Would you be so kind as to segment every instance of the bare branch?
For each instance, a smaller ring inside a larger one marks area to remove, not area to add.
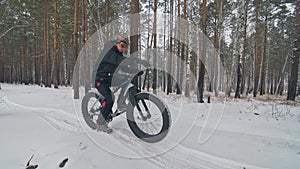
[[[7,30],[0,34],[0,38],[4,37],[8,32],[17,27],[26,27],[29,25],[17,25],[13,26]]]

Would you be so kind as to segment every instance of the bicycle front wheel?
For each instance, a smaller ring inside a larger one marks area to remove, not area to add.
[[[139,93],[135,95],[136,103],[135,105],[130,106],[129,110],[127,113],[127,121],[130,128],[137,137],[144,141],[149,143],[153,143],[158,142],[165,138],[169,130],[171,117],[170,116],[170,112],[168,108],[156,95],[149,93]]]

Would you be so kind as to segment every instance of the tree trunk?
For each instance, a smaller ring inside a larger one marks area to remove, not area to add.
[[[271,82],[270,87],[270,94],[273,95],[274,93],[273,92],[274,86],[273,88],[274,84],[274,70],[273,65],[275,64],[272,64],[271,67],[271,75],[270,84]]]
[[[268,17],[266,14],[265,18],[264,39],[263,57],[262,60],[261,81],[260,91],[260,95],[264,95],[265,93],[265,84],[266,68],[266,58],[267,42],[267,38],[268,26],[267,28],[268,21]]]
[[[167,94],[172,93],[172,75],[171,77],[172,73],[173,59],[173,12],[174,8],[173,10],[174,5],[173,1],[174,0],[170,1],[170,25],[169,23],[170,28],[169,33],[170,33],[169,42],[169,48],[170,56],[168,58],[168,66],[167,83]]]
[[[187,2],[188,1],[184,0],[184,4],[183,11],[184,15],[183,26],[183,35],[182,42],[183,40],[182,47],[182,58],[181,67],[182,71],[181,76],[181,80],[183,83],[184,72],[186,76],[185,77],[185,96],[188,97],[190,96],[189,91],[190,93],[189,84],[189,79],[188,75],[189,71],[189,64],[188,60],[189,56],[188,51],[188,39],[187,34],[188,36],[187,21]],[[184,70],[184,66],[186,66],[185,73]]]
[[[131,23],[130,29],[131,33],[130,40],[130,57],[138,58],[138,51],[139,33],[140,22],[139,11],[139,0],[131,0],[131,20],[130,25]],[[138,86],[138,80],[137,78],[134,82],[135,85]]]
[[[241,69],[240,71],[241,67],[240,60],[240,56],[236,57],[238,58],[238,61],[237,66],[238,64],[237,69],[237,81],[235,94],[235,98],[240,98],[240,93],[239,89],[240,91],[241,76]]]
[[[33,61],[34,61],[33,57],[28,57],[28,70],[27,68],[28,72],[28,82],[29,84],[33,84]]]
[[[218,96],[218,88],[219,70],[219,63],[220,45],[220,27],[222,23],[222,2],[223,1],[219,0],[217,2],[217,14],[215,20],[216,20],[215,24],[214,39],[214,47],[216,51],[214,53],[214,65],[212,69],[211,82],[212,87],[215,93],[215,96]],[[212,92],[211,90],[210,92]]]
[[[256,21],[255,28],[255,62],[254,79],[254,83],[253,96],[256,97],[258,87],[259,75],[259,63],[258,65],[259,59],[259,9],[260,1],[258,0],[254,0],[255,6],[255,23]]]
[[[298,0],[297,0],[296,7],[296,30],[295,34],[296,36],[295,43],[295,47],[293,53],[291,69],[291,72],[289,77],[288,90],[287,100],[291,100],[295,101],[296,95],[298,93],[296,93],[298,77],[299,58],[300,56],[300,1]]]
[[[53,36],[54,58],[54,72],[53,76],[54,84],[54,88],[58,88],[59,82],[59,56],[58,39],[58,32],[57,34],[58,28],[58,15],[57,17],[58,9],[58,0],[55,0],[54,5],[54,23],[53,28],[54,26]]]
[[[147,25],[147,30],[148,28],[147,33],[148,33],[147,36],[147,49],[150,49],[151,47],[150,43],[151,44],[150,40],[151,42],[152,40],[152,34],[150,34],[150,22],[148,22]],[[144,90],[147,86],[147,91],[149,91],[150,87],[149,76],[149,74],[150,73],[146,72],[144,80],[144,83],[142,89]],[[146,50],[146,57],[149,62],[150,62],[150,55],[149,51],[151,50]],[[151,10],[152,9],[148,8],[147,19],[150,20]],[[151,6],[150,0],[148,3],[150,3],[147,5]]]
[[[35,62],[35,83],[39,85],[40,85],[40,66],[41,64],[40,59],[41,57],[39,56],[40,54],[39,38],[37,36],[35,39],[35,52],[37,56],[37,57],[34,58]]]
[[[247,36],[248,14],[248,0],[246,0],[244,8],[244,25],[243,29],[244,27],[243,35],[244,39],[243,44],[242,61],[242,65],[240,66],[242,66],[241,70],[242,68],[241,77],[241,94],[243,94],[245,89],[245,84],[246,86],[245,82],[246,76],[245,71],[246,73],[245,68],[245,63],[247,47]]]
[[[203,54],[199,53],[199,73],[197,85],[198,90],[197,95],[197,101],[200,103],[204,103],[203,97],[204,89],[204,83],[205,69],[204,60],[206,57],[206,41],[204,35],[205,37],[207,33],[206,30],[207,27],[206,22],[206,15],[207,11],[206,0],[203,0],[202,6],[203,4],[202,22],[203,35],[202,39],[202,41],[200,36],[199,41],[200,41],[204,42],[202,44],[202,53]],[[199,45],[201,44],[200,42]],[[201,48],[200,46],[199,48]]]
[[[75,1],[74,8],[74,26],[73,43],[73,66],[74,70],[73,75],[73,81],[74,95],[74,99],[79,99],[79,63],[80,65],[79,59],[77,62],[78,52],[78,34],[79,28],[78,30],[79,24],[78,26],[79,12],[79,0],[73,0]]]
[[[176,88],[176,94],[180,94],[182,93],[181,88],[182,90],[182,82],[180,78],[181,76],[181,72],[182,74],[181,70],[182,70],[180,61],[181,55],[180,51],[181,47],[180,49],[181,44],[180,39],[181,39],[180,34],[181,36],[181,31],[180,26],[181,28],[180,18],[179,20],[181,14],[180,13],[181,9],[180,5],[181,1],[179,0],[178,0],[177,7],[177,15],[178,13],[177,18],[178,22],[177,29],[177,34],[178,36],[176,40],[177,42],[177,58],[178,56],[177,61],[177,76],[176,81],[177,79]]]
[[[233,45],[232,50],[232,62],[230,66],[230,75],[228,80],[228,84],[226,93],[228,97],[232,96],[230,95],[233,89],[234,93],[235,92],[239,92],[240,88],[239,90],[240,85],[236,85],[238,80],[237,78],[239,73],[238,66],[240,59],[240,37],[239,35],[241,23],[240,25],[240,20],[241,14],[240,16],[241,11],[241,7],[239,6],[237,6],[238,10],[233,19],[233,28],[232,32],[233,36],[232,40]],[[237,93],[234,94],[238,96],[240,95]]]
[[[89,92],[90,88],[91,90],[90,67],[90,50],[89,52],[90,47],[88,43],[86,47],[84,47],[84,71],[84,79],[85,93]],[[83,38],[82,37],[83,43],[83,45],[86,45],[86,42],[88,42],[89,35],[88,32],[88,24],[87,7],[87,1],[82,1],[82,9],[83,13],[82,18]]]
[[[157,44],[157,31],[156,33],[157,25],[157,0],[154,0],[154,15],[153,32],[153,49],[154,47],[153,54],[153,64],[154,68],[153,73],[153,81],[152,85],[153,91],[156,95],[157,92],[157,78],[158,80],[157,73],[157,54],[156,50]]]
[[[165,13],[167,10],[167,4],[165,1],[164,5],[164,9],[163,20],[164,20],[163,27],[163,56],[166,57],[166,51],[167,53],[166,45],[167,47],[166,42],[166,25],[167,27],[166,20],[166,13]],[[163,65],[162,72],[161,70],[162,76],[162,91],[165,92],[166,92],[166,72],[167,66],[166,68],[166,63],[165,59],[162,59]]]
[[[22,49],[23,63],[23,79],[22,84],[23,82],[26,86],[27,85],[29,84],[28,79],[29,79],[28,72],[28,60],[27,56],[28,58],[27,53],[27,43],[26,30],[24,27],[24,35],[23,39],[24,38],[22,46],[23,51]]]
[[[48,74],[49,74],[48,69],[48,63],[49,45],[49,12],[50,0],[46,0],[45,3],[45,12],[44,33],[44,49],[43,66],[43,82],[45,86],[46,87],[50,87],[49,82],[51,80],[47,78],[49,77]]]
[[[4,82],[5,76],[5,70],[4,65],[5,67],[4,61],[5,61],[4,57],[5,57],[4,53],[5,47],[5,41],[4,36],[0,39],[2,39],[2,48],[1,52],[2,50],[1,55],[1,71],[0,78],[0,82]],[[3,24],[3,29],[4,31],[5,27]]]
[[[110,0],[105,0],[105,24],[104,35],[108,36],[105,38],[108,39],[110,38],[108,37],[110,33],[109,28],[109,24],[108,24],[109,22],[109,18],[110,14],[109,16],[110,10]]]

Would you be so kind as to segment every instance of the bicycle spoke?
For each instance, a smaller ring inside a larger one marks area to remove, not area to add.
[[[152,129],[152,128],[148,126],[150,125],[145,123],[142,125],[146,126],[144,127],[146,130],[147,131],[151,131],[147,133],[151,134],[155,134],[155,133]]]
[[[140,105],[135,108],[135,113],[137,114],[136,119],[137,117],[137,124],[142,131],[151,135],[154,135],[160,132],[163,123],[161,114],[159,108],[154,104],[153,104],[149,101],[144,100],[140,102],[137,103],[140,104]],[[150,116],[146,115],[145,112],[145,111],[150,114]],[[143,120],[144,117],[147,120]],[[140,111],[136,110],[139,109]],[[142,103],[142,104],[139,103],[143,102]]]
[[[156,126],[152,123],[149,124],[156,130],[154,131],[158,131],[160,130],[156,128],[158,127]]]

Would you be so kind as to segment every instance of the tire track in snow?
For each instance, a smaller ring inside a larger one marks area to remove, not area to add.
[[[173,148],[165,152],[156,155],[154,154],[158,152],[162,152],[161,150],[165,149],[165,145],[157,143],[154,147],[153,144],[149,144],[145,143],[129,133],[131,131],[126,130],[124,124],[119,123],[113,125],[114,131],[122,133],[126,133],[125,135],[115,134],[111,134],[114,139],[120,141],[120,144],[125,146],[136,153],[140,158],[144,158],[143,157],[153,164],[154,164],[160,168],[165,168],[180,169],[184,168],[189,169],[209,169],[213,168],[224,169],[252,168],[253,169],[261,169],[264,167],[257,166],[223,158],[213,155],[197,150],[186,147],[179,143]]]
[[[6,96],[5,96],[1,99],[9,106],[15,108],[17,107],[23,110],[28,110],[35,114],[37,114],[51,126],[58,130],[72,133],[83,132],[83,131],[75,115],[73,117],[72,114],[71,114],[59,109],[48,108],[40,107],[31,107],[22,105],[12,101]]]

